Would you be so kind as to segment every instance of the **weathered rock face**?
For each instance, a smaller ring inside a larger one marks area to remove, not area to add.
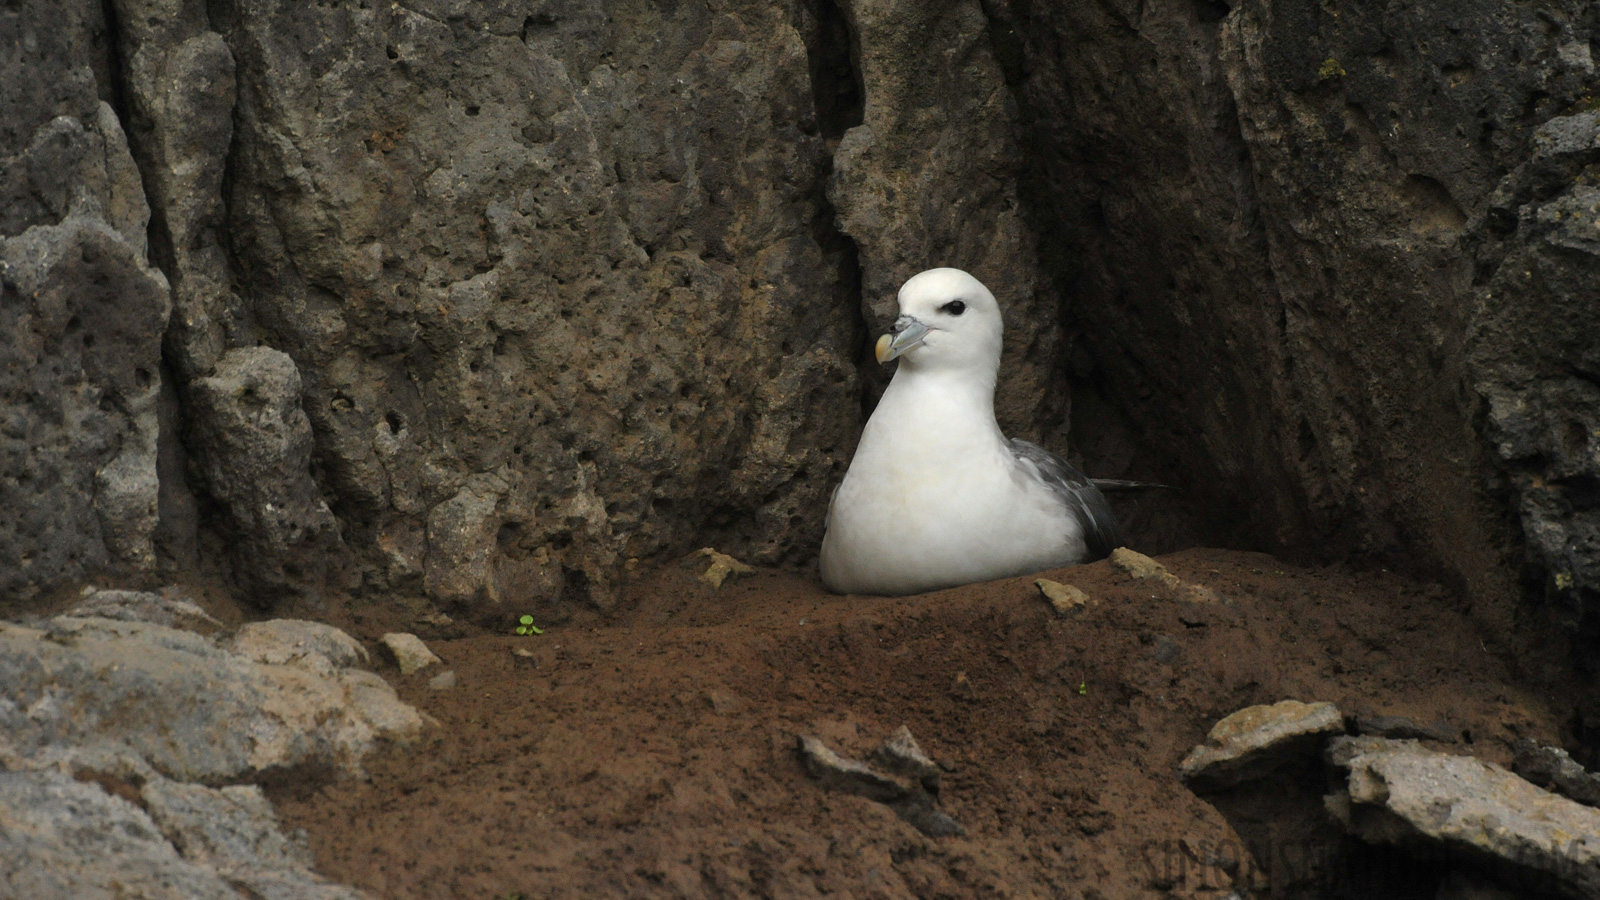
[[[1600,505],[1600,305],[1596,301],[1600,269],[1600,113],[1592,111],[1548,119],[1534,132],[1534,155],[1504,179],[1487,201],[1481,229],[1479,308],[1468,347],[1479,390],[1487,400],[1487,436],[1516,493],[1524,534],[1547,574],[1546,587],[1558,616],[1575,621],[1588,648],[1587,664],[1600,671]],[[1587,45],[1570,45],[1568,54],[1581,66]]]
[[[830,232],[821,187],[829,165],[813,111],[802,17],[797,9],[755,2],[715,11],[699,6],[436,3],[419,8],[299,7],[248,1],[224,5],[221,26],[237,61],[239,104],[228,205],[243,286],[260,334],[299,365],[322,478],[352,546],[366,551],[368,584],[419,587],[442,599],[595,595],[624,558],[680,547],[692,532],[724,532],[727,545],[759,560],[800,559],[816,544],[829,487],[848,458],[859,413],[853,359],[861,341],[846,256]]]
[[[300,405],[302,383],[295,365],[286,354],[266,347],[230,349],[216,364],[212,373],[189,383],[189,408],[193,413],[189,436],[197,467],[214,500],[223,506],[239,577],[258,596],[271,597],[313,588],[324,580],[321,567],[339,542],[338,528],[311,475],[313,437],[310,424]]]
[[[1570,306],[1532,285],[1499,288],[1481,283],[1525,240],[1540,254],[1584,254],[1531,237],[1486,240],[1517,216],[1490,217],[1496,184],[1532,154],[1535,126],[1582,101],[1592,77],[1593,8],[1574,2],[1533,9],[1500,1],[1336,9],[1307,0],[1237,3],[994,4],[997,44],[1026,111],[1031,217],[1047,240],[1044,255],[1074,284],[1068,302],[1079,333],[1073,360],[1083,385],[1111,396],[1155,456],[1169,456],[1237,539],[1289,552],[1366,553],[1445,574],[1483,600],[1502,601],[1513,592],[1504,557],[1511,533],[1478,420],[1480,393],[1498,390],[1482,346],[1469,354],[1469,333],[1514,331],[1542,348],[1549,372],[1582,367],[1579,337],[1552,328]],[[1111,419],[1080,421],[1093,461],[1094,429],[1118,426]],[[1595,282],[1581,267],[1556,289],[1559,294]],[[1489,355],[1521,359],[1523,352],[1497,338]],[[1555,419],[1572,415],[1568,402],[1551,400]],[[1564,525],[1566,547],[1583,541]],[[1593,306],[1569,314],[1593,322]]]
[[[167,281],[146,262],[145,240],[148,206],[118,118],[102,98],[111,94],[99,4],[67,3],[8,8],[0,14],[0,104],[6,111],[0,129],[0,507],[8,511],[0,528],[0,597],[28,598],[55,586],[102,572],[147,573],[155,563],[153,536],[157,524],[156,407],[160,376],[160,342],[169,306]]]

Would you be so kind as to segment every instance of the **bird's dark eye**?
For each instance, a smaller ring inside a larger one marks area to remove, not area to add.
[[[966,304],[960,300],[953,300],[939,307],[942,311],[958,317],[966,311]]]

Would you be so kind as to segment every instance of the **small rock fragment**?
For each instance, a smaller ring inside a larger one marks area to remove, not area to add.
[[[1192,788],[1212,790],[1255,779],[1293,760],[1313,756],[1326,735],[1344,732],[1343,718],[1335,704],[1323,702],[1309,704],[1286,699],[1276,704],[1247,707],[1223,718],[1210,730],[1204,743],[1193,748],[1180,765],[1180,777]]]
[[[713,562],[701,576],[699,580],[718,590],[729,576],[753,574],[756,570],[728,555],[707,547],[698,551],[698,555],[708,557]]]
[[[439,691],[452,689],[457,686],[458,680],[456,673],[452,670],[446,670],[431,678],[428,683],[428,687],[433,690]]]
[[[720,715],[728,715],[737,713],[743,710],[746,705],[745,701],[736,694],[724,690],[712,689],[705,693],[706,700],[714,712]]]
[[[812,735],[798,736],[799,748],[809,773],[827,788],[859,795],[886,805],[904,820],[925,834],[934,837],[965,834],[965,829],[947,814],[936,807],[938,767],[922,753],[908,729],[903,726],[876,751],[876,756],[897,771],[894,775],[883,774],[863,763],[841,757]]]
[[[971,702],[977,700],[977,694],[974,686],[964,671],[955,673],[952,685],[952,693],[959,699]]]
[[[1180,579],[1167,570],[1164,566],[1147,556],[1123,547],[1112,551],[1109,560],[1113,567],[1141,580],[1155,581],[1167,587],[1176,588],[1182,583]]]
[[[1089,595],[1075,586],[1041,578],[1034,582],[1039,591],[1049,600],[1053,609],[1060,617],[1070,617],[1082,611],[1090,601]]]
[[[407,633],[389,633],[381,636],[380,641],[390,652],[401,671],[402,675],[409,675],[429,665],[443,662],[417,636]]]
[[[938,764],[924,754],[908,727],[903,725],[874,752],[876,760],[897,775],[916,780],[931,792],[936,792],[939,786],[940,770]]]
[[[880,773],[863,763],[840,756],[829,748],[818,738],[807,735],[798,736],[800,750],[809,774],[828,788],[855,794],[883,803],[888,803],[904,799],[910,793],[906,786],[893,778]]]

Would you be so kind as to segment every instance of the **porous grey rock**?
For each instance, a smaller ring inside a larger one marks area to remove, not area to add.
[[[71,898],[81,900],[235,900],[242,894],[271,900],[364,900],[366,893],[331,883],[310,871],[309,856],[287,840],[279,830],[275,815],[257,786],[233,786],[217,789],[152,777],[139,791],[140,806],[105,792],[99,785],[49,770],[0,772],[0,818],[7,824],[0,832],[0,896],[20,898]]]
[[[1215,790],[1258,779],[1270,771],[1316,756],[1329,735],[1343,733],[1344,719],[1335,704],[1325,702],[1307,703],[1285,699],[1275,704],[1246,707],[1218,721],[1209,732],[1205,742],[1193,748],[1181,763],[1179,773],[1184,782],[1197,790]]]
[[[233,55],[238,96],[226,208],[248,307],[265,342],[291,355],[301,370],[323,488],[337,500],[345,539],[368,587],[400,587],[459,602],[529,595],[571,604],[607,598],[612,574],[626,558],[685,551],[708,541],[755,562],[797,561],[815,551],[829,490],[846,463],[860,417],[854,358],[861,339],[848,246],[833,230],[822,188],[831,162],[814,113],[806,44],[817,28],[797,7],[750,1],[724,6],[582,2],[544,11],[512,5],[321,7],[248,0],[210,9]]]
[[[1600,194],[1595,174],[1600,158],[1600,111],[1549,118],[1534,131],[1532,156],[1499,183],[1482,215],[1483,256],[1481,297],[1469,345],[1477,389],[1487,400],[1487,430],[1497,461],[1516,492],[1522,530],[1536,558],[1548,575],[1545,586],[1559,617],[1576,624],[1585,638],[1577,645],[1593,659],[1600,629],[1600,314],[1593,303],[1600,283]]]
[[[4,56],[38,63],[5,89],[33,95],[9,98],[0,157],[0,373],[0,506],[9,511],[0,531],[0,595],[25,599],[104,571],[134,577],[150,574],[156,564],[153,537],[157,523],[156,402],[160,388],[160,339],[169,309],[168,282],[147,262],[145,236],[148,210],[122,128],[110,106],[96,100],[91,45],[100,27],[97,15],[73,8],[45,11],[30,3],[41,24],[64,29],[40,42],[32,29],[6,30]],[[40,49],[63,54],[60,59],[37,59]]]
[[[188,862],[215,874],[243,895],[270,900],[361,900],[369,895],[352,888],[336,885],[310,871],[313,861],[308,850],[289,841],[281,831],[277,817],[258,785],[240,785],[215,788],[154,778],[139,789],[146,811],[166,837]]]
[[[372,672],[307,664],[303,657],[275,665],[257,662],[194,633],[141,622],[59,616],[35,628],[0,622],[0,682],[8,686],[0,702],[0,758],[44,764],[87,765],[111,771],[152,771],[180,781],[238,781],[269,769],[292,769],[300,766],[357,769],[361,758],[383,740],[405,741],[419,735],[425,723],[415,710],[399,701],[392,689]]]
[[[205,5],[194,0],[116,0],[119,76],[129,107],[129,142],[142,174],[152,212],[152,255],[171,282],[173,313],[164,343],[182,381],[210,373],[226,348],[244,343],[244,313],[233,293],[223,236],[222,177],[231,137],[235,92],[233,56],[220,35],[210,30]]]
[[[265,347],[231,349],[218,361],[213,374],[190,382],[191,442],[208,493],[223,506],[237,571],[252,594],[269,600],[296,592],[316,599],[322,586],[329,553],[339,545],[338,526],[311,473],[313,439],[310,424],[301,407],[302,379],[292,359],[285,353]]]
[[[131,590],[97,590],[89,594],[62,615],[84,619],[89,617],[142,622],[166,626],[206,624],[220,626],[219,622],[194,603],[178,596]]]
[[[59,772],[0,771],[0,814],[7,824],[0,832],[0,893],[13,898],[73,898],[77,900],[237,900],[239,893],[220,876],[184,859],[143,811],[127,800],[109,795],[94,784],[81,783]]]
[[[1364,840],[1376,843],[1422,843],[1474,863],[1488,864],[1513,877],[1569,897],[1590,898],[1600,895],[1600,811],[1547,792],[1489,762],[1428,751],[1413,742],[1367,737],[1339,737],[1328,743],[1328,762],[1348,772],[1346,792],[1330,797],[1328,807],[1347,829]]]
[[[323,675],[338,669],[348,669],[365,663],[371,658],[364,646],[342,630],[322,623],[300,620],[279,619],[262,622],[248,623],[237,630],[229,643],[232,650],[256,662],[271,665],[295,665]]]

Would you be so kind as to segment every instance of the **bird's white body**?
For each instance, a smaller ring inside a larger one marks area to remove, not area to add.
[[[835,592],[896,595],[920,592],[1079,563],[1089,555],[1082,526],[1065,501],[1045,484],[1034,466],[1021,462],[994,419],[994,392],[999,362],[1001,326],[999,307],[986,289],[964,272],[945,269],[928,271],[906,283],[900,294],[901,323],[912,322],[922,337],[887,353],[900,359],[899,367],[867,424],[849,468],[831,503],[820,561],[822,579]],[[951,297],[963,299],[961,311],[949,314]]]

